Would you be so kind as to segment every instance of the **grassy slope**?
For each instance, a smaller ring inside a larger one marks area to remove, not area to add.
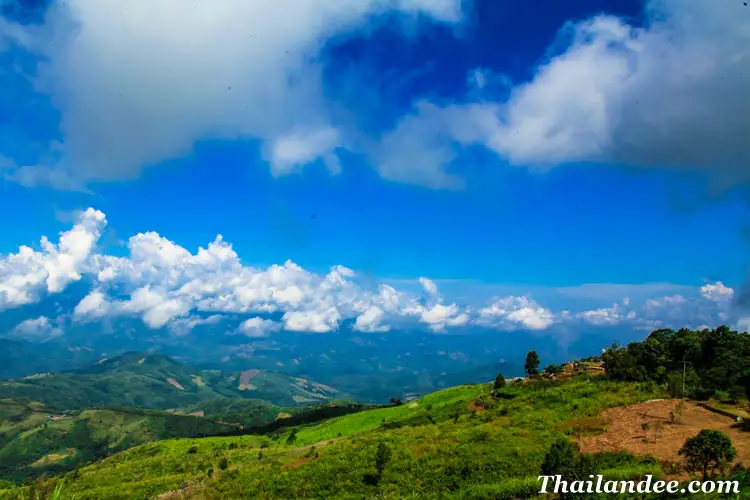
[[[28,403],[0,399],[0,478],[17,480],[47,472],[58,472],[68,470],[94,459],[141,444],[161,439],[219,434],[234,430],[235,426],[223,425],[204,418],[172,415],[153,411],[98,409],[75,412],[68,418],[56,421],[49,420],[48,415],[60,415],[58,411],[45,407],[38,403]]]
[[[41,402],[57,408],[87,408],[99,406],[130,406],[155,409],[185,408],[207,400],[225,397],[262,400],[278,405],[293,405],[305,403],[321,402],[338,396],[335,390],[306,380],[274,372],[260,372],[252,378],[251,383],[240,387],[240,374],[215,371],[203,371],[180,363],[161,355],[134,353],[103,361],[85,370],[63,373],[41,374],[19,379],[0,382],[0,398],[27,399]]]
[[[359,498],[380,493],[397,497],[487,498],[536,494],[539,467],[551,442],[574,427],[585,427],[603,407],[639,402],[661,396],[644,390],[633,384],[579,379],[544,390],[535,386],[506,388],[512,399],[492,399],[490,385],[470,385],[443,390],[402,406],[371,410],[297,428],[295,443],[287,443],[290,429],[273,435],[171,440],[140,446],[69,474],[64,480],[66,492],[80,498],[145,498],[176,489],[189,498]],[[632,477],[658,472],[658,463],[621,457],[612,459],[605,473],[612,477]],[[367,485],[363,477],[375,471],[374,452],[381,441],[391,447],[393,455],[379,486]],[[34,489],[54,488],[54,481],[29,488],[9,490],[4,494],[9,498],[30,498]],[[487,408],[474,414],[468,403],[481,400]],[[225,470],[220,467],[224,458],[228,466]]]

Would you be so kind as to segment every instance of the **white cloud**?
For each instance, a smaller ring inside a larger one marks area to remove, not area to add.
[[[74,310],[74,317],[76,320],[87,321],[91,321],[100,319],[110,314],[111,309],[111,305],[104,293],[97,291],[92,291],[78,303]]]
[[[279,331],[282,327],[279,323],[272,320],[265,319],[258,317],[252,317],[242,322],[234,333],[244,335],[253,338],[265,337],[269,335],[273,332]]]
[[[321,310],[312,310],[290,311],[286,312],[282,318],[286,330],[293,331],[305,331],[319,333],[325,333],[337,330],[342,317],[337,308],[333,307],[329,307]]]
[[[497,298],[488,306],[479,310],[479,323],[507,330],[523,329],[534,330],[543,330],[554,324],[555,316],[551,311],[541,306],[532,299],[522,296],[510,296],[503,298]]]
[[[25,167],[9,175],[28,185],[47,182],[60,187],[78,187],[78,182],[135,178],[143,168],[190,153],[195,142],[204,139],[260,139],[275,175],[287,174],[299,166],[321,157],[332,171],[339,168],[334,149],[342,143],[323,92],[320,51],[327,39],[365,27],[370,17],[391,9],[412,17],[427,16],[440,22],[456,23],[462,16],[460,0],[282,0],[271,2],[224,0],[187,3],[181,0],[133,0],[126,2],[111,0],[72,0],[52,3],[42,27],[0,22],[0,49],[11,39],[44,57],[36,84],[37,90],[49,94],[61,113],[62,161],[49,170],[48,166]]]
[[[722,185],[750,181],[750,144],[744,134],[750,127],[750,99],[745,98],[750,70],[750,18],[741,3],[673,0],[651,0],[647,5],[648,22],[644,28],[629,26],[624,20],[609,16],[600,16],[566,26],[563,31],[570,43],[564,50],[550,51],[553,55],[539,66],[532,80],[512,87],[508,100],[496,102],[482,98],[470,103],[439,106],[423,102],[416,103],[413,113],[402,118],[393,132],[385,135],[375,158],[384,177],[439,187],[455,186],[456,179],[446,173],[446,167],[456,156],[458,147],[479,143],[515,165],[544,170],[569,162],[593,162],[701,171]]]
[[[676,294],[672,296],[666,296],[662,298],[658,299],[648,299],[645,304],[646,308],[651,309],[658,309],[666,307],[682,305],[688,301],[684,297],[678,294]],[[623,305],[628,305],[630,304],[623,303]]]
[[[714,284],[707,284],[701,287],[700,291],[704,298],[716,302],[728,302],[733,298],[734,292],[733,288],[726,287],[720,280]]]
[[[332,127],[326,127],[318,130],[301,133],[294,133],[278,139],[273,145],[270,157],[272,168],[272,173],[277,176],[288,174],[296,168],[310,163],[319,158],[323,158],[330,171],[335,174],[339,173],[339,166],[337,158],[333,151],[340,143],[340,132]]]
[[[621,304],[614,304],[610,307],[583,311],[577,314],[575,317],[595,326],[612,326],[621,324],[624,320],[632,320],[636,319],[636,313],[633,311],[625,311]]]
[[[435,295],[438,293],[438,289],[436,283],[429,279],[424,277],[420,277],[419,282],[422,286],[425,292],[431,295]]]
[[[78,215],[76,224],[68,231],[61,233],[58,244],[53,244],[45,237],[41,237],[41,251],[36,251],[26,246],[21,246],[18,252],[0,259],[0,310],[36,302],[42,292],[56,293],[61,291],[69,284],[80,279],[97,242],[106,224],[106,218],[102,212],[92,209],[88,209]]]
[[[340,265],[333,266],[327,274],[312,273],[292,262],[260,268],[244,265],[230,244],[220,234],[207,246],[194,253],[154,232],[136,234],[129,239],[127,256],[113,256],[97,252],[97,242],[107,221],[104,214],[91,208],[78,214],[72,229],[61,233],[57,244],[43,237],[40,251],[22,246],[17,253],[0,257],[0,307],[4,309],[19,307],[37,302],[49,295],[60,293],[73,282],[84,281],[91,289],[70,311],[60,311],[64,318],[71,317],[74,323],[98,322],[108,318],[139,317],[151,329],[167,328],[175,335],[185,335],[200,325],[216,325],[228,316],[251,315],[234,333],[262,337],[279,329],[324,333],[338,330],[344,323],[361,332],[384,332],[419,326],[438,332],[471,325],[504,330],[546,330],[575,319],[597,326],[628,324],[642,329],[651,325],[680,327],[689,324],[714,324],[736,320],[731,311],[732,289],[718,282],[670,296],[632,300],[632,287],[615,288],[629,292],[627,297],[610,307],[573,312],[554,312],[528,297],[513,295],[495,298],[490,304],[477,310],[454,302],[446,302],[434,281],[424,276],[410,283],[421,285],[422,291],[407,292],[386,284],[365,287],[354,270]],[[49,331],[61,331],[59,323]],[[272,314],[279,320],[266,319]],[[659,286],[651,291],[665,290]]]
[[[461,312],[461,308],[455,304],[446,305],[440,304],[436,304],[431,307],[423,308],[419,308],[419,316],[422,322],[428,325],[431,330],[439,332],[443,331],[448,327],[465,326],[469,321],[469,315],[465,312]]]
[[[354,328],[356,331],[365,332],[386,332],[390,330],[389,325],[382,325],[381,322],[385,316],[384,310],[376,305],[371,305],[356,318]]]
[[[16,326],[11,333],[11,336],[25,340],[44,341],[62,335],[64,331],[59,326],[54,324],[50,319],[44,316],[37,317],[39,318],[25,320]]]

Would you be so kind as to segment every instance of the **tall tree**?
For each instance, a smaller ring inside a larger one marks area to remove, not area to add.
[[[540,362],[538,355],[534,349],[528,352],[525,362],[525,369],[526,373],[529,378],[535,378],[538,374],[538,369]]]

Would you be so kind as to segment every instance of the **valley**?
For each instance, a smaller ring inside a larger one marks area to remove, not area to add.
[[[737,454],[719,468],[716,477],[741,478],[750,448],[750,428],[745,420],[749,401],[739,390],[748,380],[733,368],[750,364],[749,335],[721,327],[711,330],[655,330],[643,341],[609,348],[602,355],[539,370],[539,356],[531,350],[526,358],[527,377],[485,379],[379,405],[365,404],[338,398],[341,392],[324,384],[254,368],[238,372],[201,370],[160,355],[135,353],[100,361],[87,368],[70,372],[37,375],[1,383],[0,413],[0,498],[16,499],[59,498],[93,499],[374,498],[538,498],[540,472],[553,465],[567,475],[602,474],[606,479],[641,480],[645,475],[682,481],[694,478],[696,470],[681,455],[685,442],[705,429],[726,434]],[[551,455],[562,441],[571,455],[560,462]],[[686,346],[692,349],[691,369],[679,370]],[[136,397],[160,409],[132,408]],[[51,406],[52,400],[67,404],[65,408]],[[688,398],[677,397],[684,389]]]

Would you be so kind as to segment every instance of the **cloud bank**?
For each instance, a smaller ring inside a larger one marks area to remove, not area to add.
[[[92,181],[110,181],[137,177],[145,167],[189,154],[197,141],[207,139],[259,139],[274,176],[286,174],[305,164],[322,158],[331,170],[337,171],[336,148],[342,145],[342,136],[332,120],[322,87],[320,52],[326,40],[364,28],[372,18],[391,11],[414,19],[422,17],[445,24],[461,20],[461,0],[365,0],[354,2],[339,0],[282,0],[269,3],[226,0],[187,3],[179,0],[134,0],[125,3],[111,0],[74,0],[52,3],[42,25],[21,25],[0,19],[0,51],[14,43],[42,58],[34,83],[37,90],[50,96],[61,115],[61,143],[49,145],[58,149],[55,165],[17,165],[7,176],[28,186],[46,183],[65,190]]]
[[[529,296],[516,295],[491,298],[484,307],[474,308],[446,300],[435,281],[425,277],[414,280],[422,286],[422,293],[406,292],[383,282],[368,286],[369,280],[360,280],[356,272],[338,264],[325,274],[313,273],[290,261],[263,269],[244,265],[230,244],[221,236],[194,253],[155,232],[139,233],[128,239],[128,256],[114,256],[99,252],[97,245],[108,222],[104,213],[92,208],[79,212],[72,227],[61,233],[56,243],[43,236],[38,249],[22,245],[16,253],[0,256],[0,312],[41,302],[66,290],[73,283],[85,284],[89,291],[68,311],[62,311],[58,318],[30,317],[7,334],[34,339],[63,335],[65,328],[116,318],[139,318],[147,328],[164,330],[176,336],[184,335],[200,324],[224,329],[225,334],[264,337],[279,331],[322,333],[337,331],[345,325],[359,332],[385,332],[407,328],[422,328],[438,333],[457,329],[480,328],[508,331],[517,330],[554,332],[556,328],[583,326],[601,327],[623,325],[643,329],[724,323],[743,319],[732,316],[733,290],[720,282],[706,284],[690,296],[675,295],[651,298],[638,305],[625,298],[609,307],[578,312],[549,310]],[[234,327],[226,320],[241,318]]]
[[[333,174],[342,168],[338,152],[343,148],[365,154],[383,178],[445,190],[463,187],[461,176],[446,169],[466,147],[479,145],[497,154],[501,161],[539,171],[575,162],[666,168],[704,173],[723,187],[750,181],[750,144],[744,135],[750,128],[750,101],[746,97],[750,60],[750,15],[739,1],[650,0],[646,5],[646,24],[636,27],[619,18],[604,15],[566,25],[530,81],[509,83],[509,78],[486,69],[471,70],[472,91],[446,102],[432,102],[414,95],[412,112],[398,119],[395,128],[361,140],[361,133],[338,121],[323,88],[325,42],[366,29],[378,15],[389,12],[407,19],[453,25],[466,21],[461,0],[283,0],[270,4],[237,0],[186,3],[175,0],[116,2],[112,0],[71,0],[52,4],[42,25],[22,25],[0,20],[0,51],[16,44],[42,58],[33,84],[61,111],[60,140],[49,143],[47,158],[38,165],[20,165],[8,158],[0,162],[7,178],[28,186],[47,184],[62,189],[85,190],[88,182],[136,178],[144,168],[190,154],[195,142],[206,139],[258,139],[274,177],[289,174],[312,162],[322,161]],[[502,100],[493,99],[499,85],[506,91]]]
[[[703,173],[723,187],[750,181],[750,144],[744,136],[750,128],[750,102],[745,95],[750,73],[750,12],[739,2],[653,0],[647,3],[647,24],[641,28],[630,25],[621,19],[604,15],[565,26],[559,43],[538,67],[532,80],[510,86],[507,100],[482,99],[463,103],[416,102],[412,113],[401,120],[393,131],[384,137],[380,170],[386,178],[409,179],[439,187],[450,180],[445,170],[464,146],[481,145],[512,165],[543,171],[567,163],[592,163],[664,168]],[[491,79],[480,73],[480,93]]]

